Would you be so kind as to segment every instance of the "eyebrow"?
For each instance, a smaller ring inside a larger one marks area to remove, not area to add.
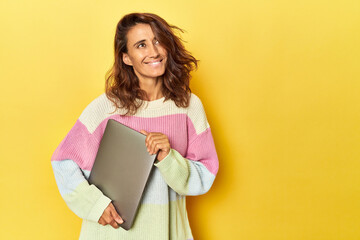
[[[144,38],[143,40],[141,40],[137,42],[132,46],[134,46],[138,44],[146,41]]]
[[[146,41],[144,38],[143,40],[141,40],[135,43],[133,46],[137,46],[135,45],[142,43]],[[158,38],[154,37],[153,40]]]

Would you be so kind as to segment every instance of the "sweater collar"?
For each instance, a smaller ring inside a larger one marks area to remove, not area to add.
[[[142,102],[141,101],[144,103],[141,108],[151,109],[156,108],[162,107],[163,106],[169,102],[171,101],[169,100],[168,99],[165,103],[164,101],[165,99],[165,95],[164,97],[155,100],[149,101],[143,100],[136,98],[137,103],[138,102]]]

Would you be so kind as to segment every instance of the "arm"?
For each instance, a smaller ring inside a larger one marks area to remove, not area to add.
[[[70,209],[78,216],[81,218],[97,222],[105,209],[107,207],[111,200],[105,196],[103,194],[96,186],[89,184],[84,174],[88,177],[99,146],[99,142],[88,129],[84,123],[79,118],[53,153],[51,160],[56,182],[60,191],[61,195]]]
[[[218,160],[210,128],[208,129],[194,139],[189,145],[187,153],[185,157],[175,150],[171,148],[169,154],[164,159],[154,164],[159,169],[168,185],[180,195],[200,195],[206,193],[211,188],[218,170]]]
[[[78,165],[73,161],[73,160],[68,159],[60,161],[52,161],[52,165],[55,177],[55,179],[61,195],[70,209],[78,216],[81,218],[93,221],[98,222],[104,211],[111,201],[109,198],[104,195],[98,188],[93,185],[89,185]]]
[[[167,136],[161,133],[149,133],[142,131],[147,136],[146,141],[146,145],[150,154],[153,154],[160,150],[155,165],[160,171],[165,180],[170,187],[180,195],[198,195],[206,193],[210,189],[212,185],[218,170],[218,159],[210,127],[202,104],[198,96],[192,95],[188,112],[188,148],[184,157],[177,151],[171,147]]]
[[[51,161],[55,177],[61,195],[70,209],[81,218],[97,222],[103,225],[110,224],[114,227],[117,227],[113,220],[115,220],[120,223],[122,221],[114,209],[109,198],[102,193],[95,185],[90,185],[87,180],[90,174],[100,143],[101,138],[105,128],[105,124],[101,124],[106,117],[108,111],[112,106],[108,102],[105,94],[101,94],[88,105],[81,114],[74,125],[56,149],[51,158]]]

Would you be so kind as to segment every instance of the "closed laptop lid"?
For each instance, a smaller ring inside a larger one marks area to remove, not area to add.
[[[145,143],[146,136],[112,119],[109,119],[106,126],[95,160],[89,179],[90,183],[95,185],[108,197],[112,200],[117,211],[124,221],[120,226],[126,230],[130,229],[133,224],[140,201],[148,178],[156,158],[156,154],[150,155],[147,150]]]

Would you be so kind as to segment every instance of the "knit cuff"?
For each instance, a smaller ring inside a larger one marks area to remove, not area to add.
[[[102,215],[104,211],[107,207],[111,201],[112,200],[104,195],[101,195],[99,199],[96,202],[91,210],[89,214],[88,219],[95,222],[99,222],[98,221]]]
[[[157,167],[164,170],[165,171],[169,168],[170,168],[171,165],[173,161],[170,160],[174,157],[173,153],[173,149],[171,147],[170,150],[168,154],[165,158],[160,161],[157,161],[153,164]]]
[[[188,191],[188,186],[187,182],[189,178],[190,171],[190,167],[187,159],[186,159],[179,153],[175,149],[171,149],[168,155],[160,162],[154,165],[158,168],[164,179],[167,184],[176,192],[181,195],[186,195]]]

